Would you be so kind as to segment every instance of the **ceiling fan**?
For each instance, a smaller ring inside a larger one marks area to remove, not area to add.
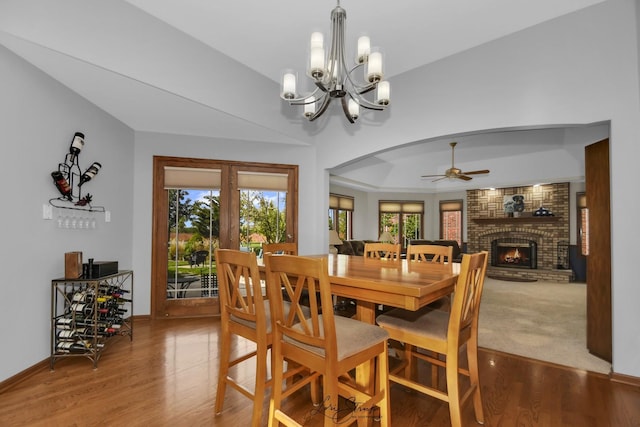
[[[435,182],[447,178],[452,179],[456,178],[468,181],[472,179],[469,175],[485,174],[491,172],[487,169],[464,172],[454,166],[454,149],[458,142],[450,142],[449,144],[452,149],[452,163],[451,168],[447,169],[444,174],[430,175],[424,175],[420,178],[426,178],[437,177],[431,182]]]

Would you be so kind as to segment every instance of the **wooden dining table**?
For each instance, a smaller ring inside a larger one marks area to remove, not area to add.
[[[396,260],[378,259],[371,259],[360,256],[338,255],[329,254],[321,256],[328,257],[328,271],[332,294],[343,297],[350,298],[356,301],[356,318],[367,323],[375,324],[375,309],[377,305],[390,306],[415,311],[426,305],[452,293],[458,276],[455,269],[450,266],[435,263],[410,261],[405,259]]]
[[[376,306],[381,305],[395,307],[415,311],[441,298],[453,293],[457,279],[459,269],[454,265],[410,261],[405,259],[394,260],[366,258],[362,256],[354,256],[338,254],[310,255],[310,257],[327,257],[329,279],[333,295],[349,298],[356,301],[356,319],[375,325]],[[373,383],[375,369],[367,365],[356,370],[356,383],[368,389]],[[264,265],[260,262],[260,269],[264,271]]]

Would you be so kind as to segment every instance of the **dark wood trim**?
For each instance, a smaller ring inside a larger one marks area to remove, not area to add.
[[[472,219],[473,222],[481,224],[503,224],[526,223],[549,223],[561,221],[563,217],[549,216],[527,216],[525,217],[513,217],[491,218],[478,218]]]
[[[193,317],[210,316],[219,313],[219,301],[215,298],[200,299],[196,298],[167,300],[166,296],[167,266],[166,250],[168,243],[168,236],[166,231],[168,216],[168,208],[167,193],[164,188],[164,166],[192,168],[221,169],[220,205],[228,208],[220,210],[220,229],[219,244],[221,248],[239,249],[240,245],[239,238],[240,234],[238,214],[240,204],[236,176],[238,171],[269,172],[283,173],[288,175],[287,214],[287,241],[297,242],[298,232],[298,189],[299,165],[249,162],[164,156],[154,156],[153,183],[152,232],[151,317],[154,319],[176,317]]]
[[[611,381],[619,383],[626,384],[636,387],[640,387],[640,377],[636,377],[612,372],[610,376]]]
[[[587,347],[590,353],[611,363],[613,352],[612,318],[611,259],[611,240],[610,183],[609,140],[605,139],[585,147],[585,180],[586,200],[588,212],[588,241],[590,254],[587,258],[587,304],[586,308],[587,322]]]

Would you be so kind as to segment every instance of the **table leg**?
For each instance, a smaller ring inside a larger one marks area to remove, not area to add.
[[[375,362],[373,360],[368,363],[361,365],[356,368],[356,383],[360,389],[368,393],[374,392],[376,367]],[[371,324],[375,324],[376,304],[374,303],[363,301],[356,301],[356,319]],[[366,424],[367,426],[371,426],[374,420],[368,417]]]
[[[364,389],[362,390],[372,391],[375,378],[375,366],[373,362],[361,366],[356,369],[356,383]],[[375,310],[376,304],[369,302],[361,301],[357,301],[356,314],[356,318],[361,321],[371,324],[375,324]]]

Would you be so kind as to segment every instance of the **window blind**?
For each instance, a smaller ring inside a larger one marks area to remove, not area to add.
[[[238,171],[238,188],[247,190],[248,189],[253,190],[286,192],[288,188],[288,174],[244,171]]]
[[[164,189],[219,189],[221,186],[221,170],[201,168],[187,168],[164,166]]]

